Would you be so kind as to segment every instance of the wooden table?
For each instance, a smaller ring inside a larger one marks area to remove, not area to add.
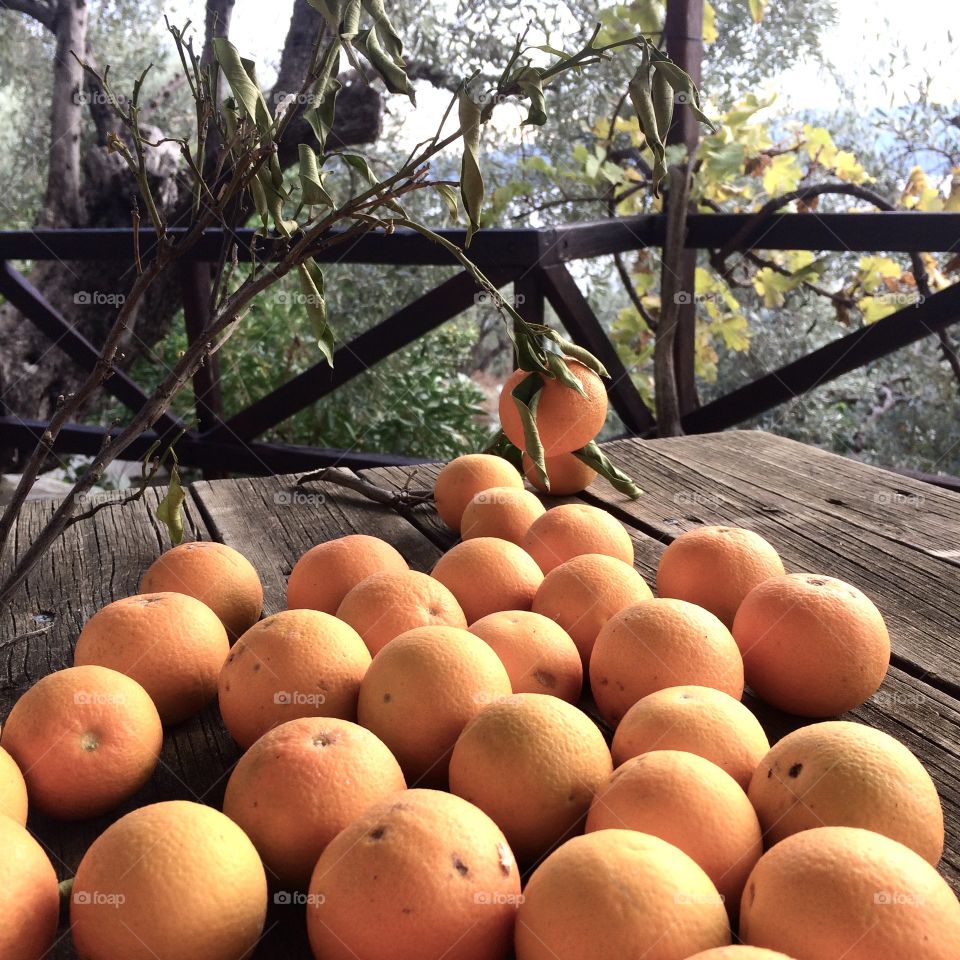
[[[757,431],[728,433],[643,442],[628,440],[606,444],[607,455],[635,477],[647,493],[633,503],[600,482],[583,499],[606,507],[628,525],[636,547],[636,566],[651,584],[660,551],[678,533],[705,522],[745,526],[765,536],[780,551],[788,570],[833,574],[860,587],[875,601],[888,622],[893,642],[893,663],[880,692],[848,717],[890,732],[921,758],[937,785],[945,808],[947,847],[940,869],[957,891],[960,882],[960,495]],[[399,514],[343,489],[319,483],[297,488],[289,476],[194,483],[187,501],[186,539],[216,539],[238,548],[256,565],[265,585],[265,614],[284,609],[285,580],[298,556],[315,543],[353,532],[372,533],[393,543],[415,569],[427,571],[453,539],[428,506]],[[5,717],[17,696],[45,673],[72,665],[72,643],[85,620],[104,604],[136,592],[140,573],[169,543],[153,512],[159,495],[150,490],[142,502],[101,510],[94,518],[70,529],[29,579],[11,608],[0,613],[0,717]],[[214,704],[198,717],[167,732],[161,763],[151,782],[123,808],[104,818],[62,825],[33,814],[29,825],[46,847],[61,877],[71,876],[86,847],[109,823],[131,808],[163,799],[184,798],[220,806],[226,779],[240,752],[224,731]],[[309,958],[302,927],[302,908],[272,907],[267,935],[256,957]],[[15,551],[23,550],[54,506],[53,501],[28,503],[16,532]],[[799,722],[753,703],[773,739]],[[411,468],[385,468],[364,473],[381,484],[405,482]],[[427,485],[437,466],[416,468],[415,485]],[[55,951],[56,958],[74,958],[66,934]]]

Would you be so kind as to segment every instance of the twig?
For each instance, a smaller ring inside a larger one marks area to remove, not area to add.
[[[298,477],[296,482],[298,486],[315,481],[331,483],[357,492],[378,503],[396,507],[409,507],[434,501],[433,489],[421,488],[410,489],[409,482],[399,489],[392,489],[375,485],[344,468],[326,467]]]

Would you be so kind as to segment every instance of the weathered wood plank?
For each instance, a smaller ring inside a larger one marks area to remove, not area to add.
[[[270,614],[286,608],[286,580],[294,563],[309,548],[321,542],[352,533],[362,533],[380,537],[392,543],[414,569],[428,571],[441,553],[407,520],[358,494],[330,483],[313,483],[303,486],[296,486],[296,474],[277,477],[237,479],[195,483],[190,490],[214,537],[244,553],[258,571],[264,584],[264,613]]]
[[[703,523],[725,523],[750,527],[768,538],[781,553],[789,570],[808,570],[836,576],[858,586],[876,602],[890,625],[896,664],[955,694],[960,690],[960,670],[956,655],[960,602],[960,576],[956,565],[933,549],[923,549],[905,545],[925,543],[917,523],[909,534],[910,517],[895,518],[893,513],[864,516],[871,499],[856,491],[872,481],[889,490],[890,474],[861,465],[837,465],[832,479],[827,469],[819,480],[819,496],[798,491],[794,475],[813,455],[802,445],[790,471],[774,462],[754,463],[744,448],[727,457],[721,443],[703,443],[699,436],[652,441],[617,441],[606,447],[609,455],[636,478],[647,493],[634,503],[598,484],[593,495],[623,519],[654,536],[668,541],[679,533]],[[948,515],[959,498],[947,491],[925,485],[923,511],[929,511],[934,524],[933,504],[945,504]],[[956,543],[960,529],[949,519],[940,520],[946,531],[937,536],[936,544]],[[857,495],[862,503],[859,515],[837,504]],[[863,471],[866,479],[856,481],[849,470]],[[887,534],[874,528],[886,523]],[[898,526],[903,536],[888,533]],[[903,489],[915,482],[902,479]]]

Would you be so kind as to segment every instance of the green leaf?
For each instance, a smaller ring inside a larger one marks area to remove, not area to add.
[[[242,111],[256,126],[262,136],[266,136],[272,123],[272,118],[260,88],[256,81],[253,62],[242,58],[236,48],[225,37],[214,38],[214,53],[218,63]]]
[[[360,50],[381,77],[390,93],[407,95],[414,106],[416,105],[415,90],[408,77],[403,66],[398,64],[383,48],[380,44],[377,32],[371,28],[357,35],[354,41],[354,46]]]
[[[446,204],[450,217],[453,222],[458,222],[459,208],[458,194],[449,184],[443,183],[438,183],[433,185]]]
[[[316,106],[304,111],[304,117],[310,125],[318,141],[321,152],[324,150],[327,138],[334,122],[336,96],[341,86],[336,77],[340,57],[341,43],[339,37],[334,34],[324,52],[317,67],[317,79],[312,88],[312,101]]]
[[[334,33],[338,32],[342,16],[342,10],[343,4],[342,0],[307,0],[310,6],[319,11],[330,28]]]
[[[335,204],[323,184],[316,155],[312,149],[306,144],[300,144],[298,148],[299,154],[299,178],[303,203],[310,205],[318,204],[333,207]]]
[[[699,90],[689,75],[667,57],[654,48],[650,48],[655,69],[662,73],[674,91],[676,103],[685,104],[690,108],[696,118],[714,132],[720,129],[702,112]]]
[[[768,4],[768,0],[748,0],[748,4],[751,16],[755,24],[761,23],[765,14]]]
[[[298,266],[301,291],[304,296],[308,315],[312,323],[319,348],[330,366],[333,367],[333,335],[328,323],[324,291],[324,282],[321,270],[312,259],[308,259]]]
[[[609,378],[610,374],[601,362],[594,355],[584,348],[566,339],[555,330],[549,327],[544,330],[543,335],[558,345],[563,355],[580,363],[601,377]]]
[[[652,178],[654,194],[659,197],[659,185],[666,175],[665,152],[661,134],[658,128],[655,108],[652,93],[652,83],[650,59],[646,46],[644,48],[640,64],[629,84],[628,91],[636,113],[641,131],[654,157],[654,168]]]
[[[665,142],[671,125],[674,111],[674,99],[673,90],[666,76],[660,70],[655,70],[652,82],[652,96],[657,129],[661,140]]]
[[[545,102],[542,86],[542,76],[541,71],[533,67],[525,67],[517,77],[516,81],[521,90],[531,101],[527,117],[521,125],[530,124],[541,126],[546,122]]]
[[[636,499],[643,494],[643,490],[626,474],[621,471],[609,460],[595,441],[592,441],[579,450],[573,451],[575,456],[607,479],[615,489],[623,493],[632,499]]]
[[[556,379],[564,386],[575,391],[578,395],[586,397],[586,393],[582,385],[572,373],[561,355],[556,353],[548,352],[546,358],[546,362],[548,367]]]
[[[185,500],[185,493],[181,484],[175,455],[171,470],[170,479],[166,494],[156,507],[155,514],[158,520],[166,525],[172,544],[176,545],[182,542],[184,525],[182,506]]]
[[[472,237],[479,228],[481,211],[484,195],[484,186],[479,164],[479,149],[481,109],[471,98],[466,90],[461,90],[459,96],[459,118],[463,133],[463,152],[460,184],[462,203],[468,219],[468,229],[464,246],[469,247]]]
[[[339,27],[340,36],[342,41],[346,44],[350,44],[359,32],[359,28],[361,12],[361,4],[360,0],[347,0],[342,4],[341,21]]]
[[[511,395],[519,414],[524,431],[524,443],[525,451],[533,464],[539,480],[549,491],[549,479],[546,472],[543,446],[540,439],[536,421],[536,412],[543,385],[541,377],[532,372],[514,388]]]
[[[377,181],[369,167],[367,160],[362,156],[358,154],[344,152],[336,154],[350,167],[358,172],[370,185],[374,185]]]
[[[383,0],[362,0],[363,7],[374,22],[377,36],[383,49],[391,58],[396,65],[402,68],[404,64],[403,57],[403,45],[390,20],[384,6]]]

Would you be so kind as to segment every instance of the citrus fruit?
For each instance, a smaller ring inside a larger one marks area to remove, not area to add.
[[[331,615],[310,609],[286,610],[261,620],[237,641],[220,671],[218,686],[220,711],[226,728],[237,743],[245,749],[271,728],[298,717],[317,716],[354,720],[360,683],[371,660],[370,653],[354,629]]]
[[[493,537],[507,540],[519,545],[534,521],[545,512],[545,508],[537,496],[527,490],[510,487],[493,487],[476,494],[463,511],[461,523],[461,535],[464,540],[480,537]]]
[[[263,867],[252,843],[238,826],[216,809],[189,801],[167,801],[135,809],[107,828],[89,847],[77,869],[70,905],[71,934],[78,954],[86,960],[239,960],[251,952],[263,929],[267,904],[267,886]]]
[[[467,724],[454,746],[449,769],[450,790],[479,807],[501,828],[520,863],[532,863],[575,831],[579,832],[593,796],[608,779],[613,768],[608,749],[598,728],[583,712],[554,696],[522,692],[488,706]]]
[[[404,777],[393,755],[374,734],[351,722],[334,718],[306,717],[286,722],[268,731],[247,750],[232,771],[225,792],[223,812],[243,829],[256,847],[273,882],[285,891],[305,889],[320,853],[335,836],[374,803],[406,787]]]
[[[348,592],[368,576],[381,572],[398,573],[408,570],[407,562],[392,545],[376,537],[360,534],[353,534],[316,545],[301,556],[292,569],[287,584],[287,606],[291,609],[305,608],[318,610],[333,615]]]
[[[633,544],[624,526],[603,509],[586,504],[574,503],[559,505],[551,508],[531,525],[522,545],[546,574],[570,559],[585,554],[601,554],[614,557],[632,566],[634,558]]]
[[[372,655],[376,654],[385,644],[400,634],[418,626],[439,625],[466,627],[467,622],[462,609],[453,594],[439,581],[424,573],[410,570],[397,573],[374,574],[359,583],[347,593],[336,612],[337,617],[350,625],[358,632]]]
[[[523,488],[523,481],[518,471],[504,458],[487,454],[467,454],[458,457],[444,465],[437,475],[434,486],[435,506],[438,514],[445,524],[453,530],[460,532],[463,512],[476,494],[493,487],[511,487],[519,490]]]
[[[2,744],[23,772],[31,807],[58,819],[83,819],[110,811],[137,792],[148,781],[157,764],[162,745],[163,732],[158,712],[145,690],[132,679],[116,671],[95,664],[59,670],[40,679],[16,701],[2,730]]]
[[[434,626],[414,629],[393,640],[375,656],[361,684],[358,708],[359,722],[380,737],[397,758],[410,785],[445,784],[450,751],[465,725],[487,705],[511,693],[510,680],[502,663],[492,649],[478,637],[460,628]]]
[[[736,916],[747,876],[763,852],[761,829],[755,812],[743,789],[723,770],[704,758],[683,751],[659,750],[630,759],[616,770],[608,782],[599,789],[591,805],[586,822],[586,831],[625,828],[657,836],[681,849],[700,865],[714,883],[732,917]]]
[[[747,529],[723,526],[703,526],[682,533],[668,546],[661,556],[657,571],[656,585],[659,596],[686,600],[708,609],[730,628],[738,607],[746,595],[764,580],[785,574],[783,564],[777,552],[764,538]]]
[[[596,472],[572,453],[565,453],[545,458],[546,473],[550,483],[549,490],[543,484],[529,457],[524,453],[522,459],[523,471],[528,481],[537,489],[555,496],[569,496],[580,492],[587,488],[597,476]]]
[[[748,790],[763,827],[768,847],[799,831],[821,826],[851,826],[872,830],[902,842],[933,865],[938,863],[944,848],[944,817],[937,791],[927,771],[909,749],[887,733],[858,723],[842,721],[816,723],[794,731],[779,741],[759,763]]]
[[[581,693],[583,672],[577,648],[565,630],[553,621],[531,611],[502,611],[486,615],[472,624],[469,630],[489,645],[499,657],[507,672],[514,693],[537,693],[550,694],[571,703],[576,703]]]
[[[926,960],[954,960],[960,953],[960,905],[947,883],[927,861],[905,846],[880,834],[854,827],[830,826],[803,831],[787,838],[763,855],[748,879],[741,906],[740,937],[747,943],[780,951],[803,960],[899,960],[919,956]]]
[[[229,652],[229,641],[223,624],[213,611],[199,600],[181,593],[163,592],[133,596],[115,601],[97,612],[85,624],[76,642],[74,661],[77,666],[95,664],[125,673],[142,685],[153,700],[164,724],[176,724],[199,712],[216,694],[218,674]]]
[[[641,954],[644,960],[683,960],[700,950],[731,944],[731,935],[726,911],[716,889],[702,869],[689,856],[660,838],[630,830],[610,829],[573,838],[556,850],[536,869],[526,885],[517,920],[515,944],[517,960],[616,960]]]
[[[155,560],[142,576],[139,589],[144,594],[171,592],[187,594],[206,604],[221,620],[232,642],[259,619],[263,604],[263,587],[254,566],[238,551],[222,543],[207,541],[196,541],[178,545],[168,550]]]
[[[25,781],[18,765],[4,748],[0,745],[0,814],[7,816],[23,825],[26,823],[28,811],[28,797]]]
[[[555,621],[568,632],[578,649],[584,668],[588,666],[591,653],[599,631],[610,618],[632,604],[653,597],[649,587],[632,565],[617,558],[601,554],[582,554],[556,566],[546,575],[534,598],[532,609]]]
[[[308,893],[307,924],[311,947],[317,960],[414,960],[441,957],[445,960],[501,960],[508,952],[520,895],[520,875],[503,834],[484,813],[458,797],[434,790],[414,789],[370,807],[330,842],[316,864]]]
[[[457,544],[439,559],[431,575],[447,587],[459,601],[469,625],[491,613],[507,610],[529,610],[535,594],[543,579],[543,575],[534,560],[519,546],[506,540],[490,537],[480,537]]]
[[[785,954],[763,948],[740,945],[731,945],[733,946],[714,948],[700,952],[687,959],[689,960],[795,960]]]
[[[890,661],[890,639],[882,617],[872,602],[857,588],[834,578],[809,574],[793,574],[766,580],[749,593],[738,610],[732,631],[743,655],[746,682],[761,699],[787,712],[810,717],[835,716],[862,704],[880,687]]]
[[[600,712],[608,724],[615,727],[629,708],[640,699],[660,689],[685,684],[708,686],[722,691],[737,699],[742,696],[744,680],[742,659],[730,632],[715,616],[702,608],[682,600],[659,598],[642,601],[622,611],[607,622],[598,635],[591,657],[589,669],[591,689]]]
[[[757,766],[769,750],[769,741],[758,720],[744,704],[723,692],[706,686],[682,685],[658,690],[642,698],[627,710],[616,729],[611,747],[614,764],[618,766],[633,757],[655,750],[676,750],[690,752],[709,760],[727,772],[746,791]]]
[[[584,395],[554,379],[543,378],[535,414],[538,432],[545,457],[552,457],[582,448],[598,434],[604,425],[607,413],[607,396],[602,379],[587,367],[573,360],[565,360],[568,370],[581,385]],[[522,370],[515,370],[506,380],[499,397],[499,412],[502,429],[512,444],[522,450],[526,449],[524,430],[512,391],[531,374]]]
[[[0,815],[0,881],[0,955],[6,960],[42,960],[53,945],[58,925],[60,899],[57,877],[48,857],[39,844],[23,826],[8,816]]]

